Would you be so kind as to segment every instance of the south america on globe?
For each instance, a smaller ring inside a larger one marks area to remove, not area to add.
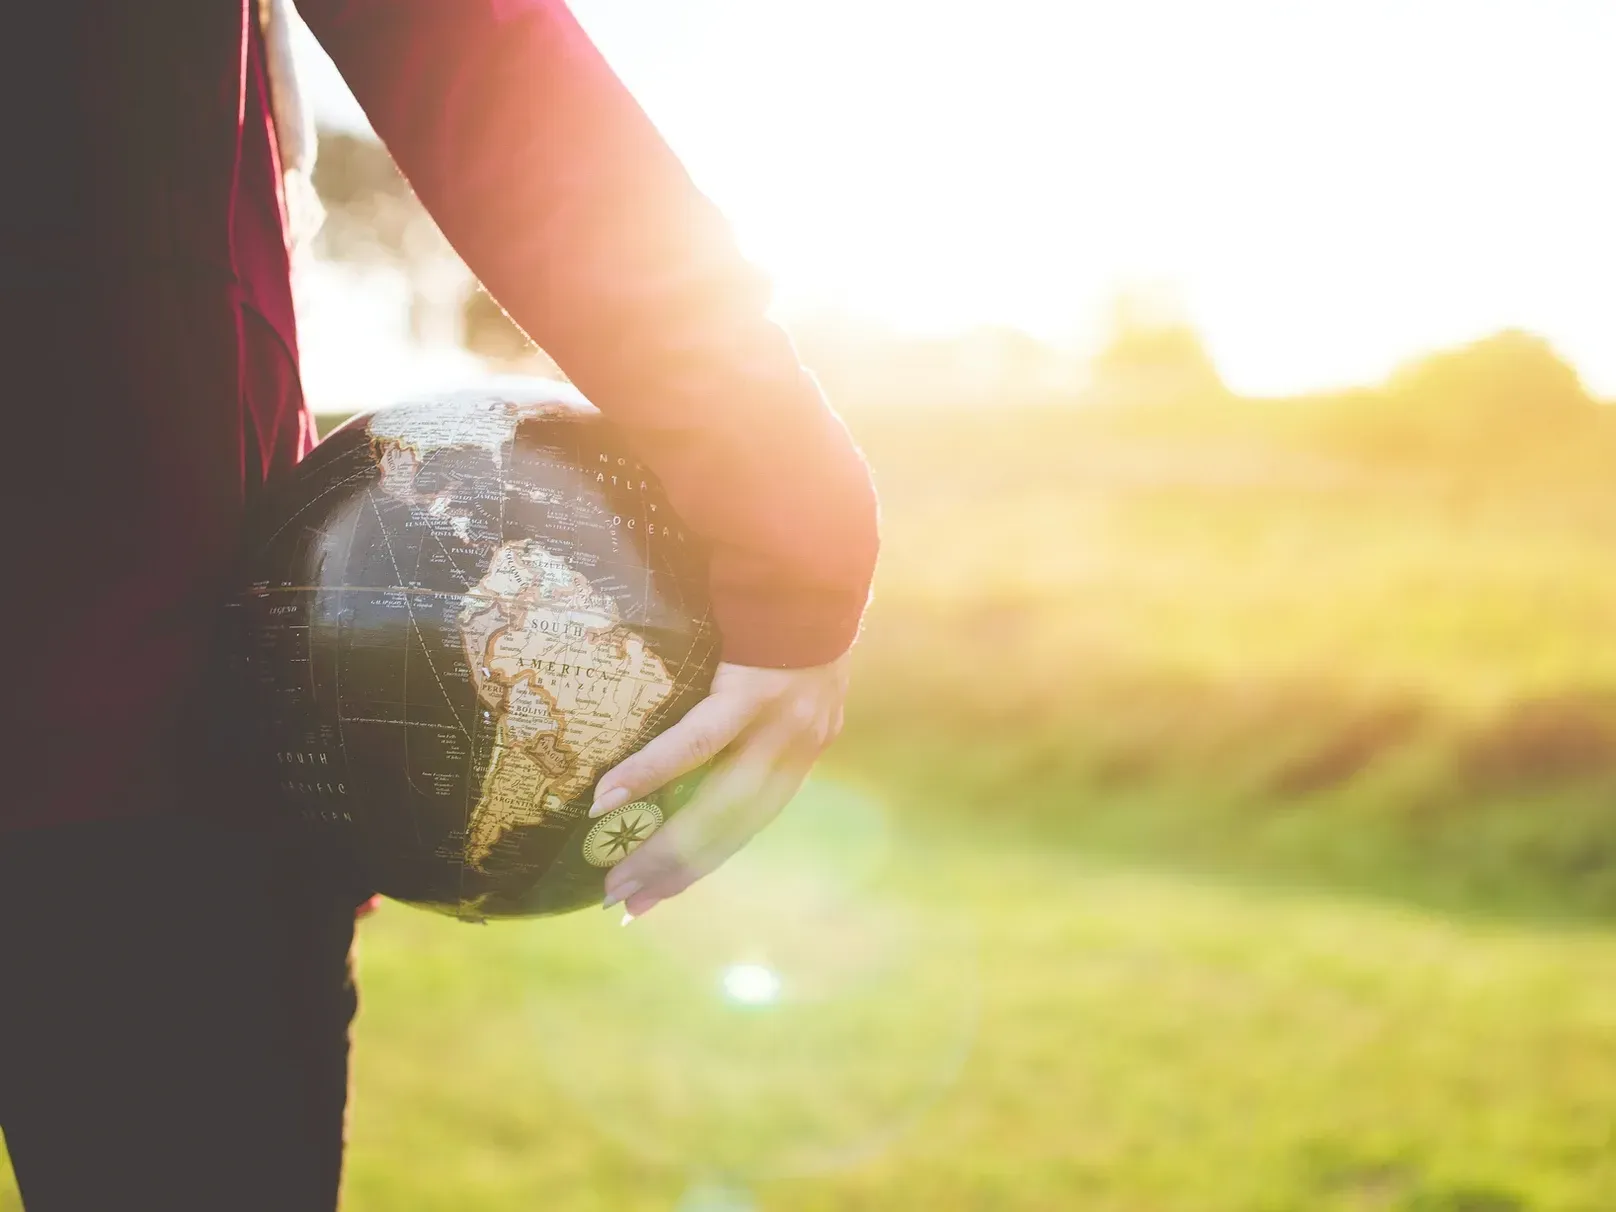
[[[254,524],[245,586],[230,607],[237,665],[250,695],[257,750],[274,770],[278,810],[351,853],[373,890],[470,920],[558,913],[599,903],[606,871],[644,842],[689,798],[690,779],[592,822],[586,815],[599,777],[677,720],[705,695],[716,667],[719,643],[707,609],[703,548],[673,514],[660,486],[612,427],[567,384],[525,380],[497,389],[445,394],[355,417],[334,431],[289,475],[272,483]]]

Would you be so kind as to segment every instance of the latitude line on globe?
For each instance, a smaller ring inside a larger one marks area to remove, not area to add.
[[[365,466],[351,475],[333,484],[306,502],[272,533],[262,540],[261,545],[266,546],[281,534],[299,517],[310,509],[322,499],[345,486],[370,475],[373,466],[367,458]]]
[[[343,723],[359,723],[428,729],[440,732],[456,732],[455,725],[437,724],[425,721],[390,719],[379,717],[338,716]]]
[[[251,596],[263,596],[274,593],[317,592],[330,592],[335,591],[356,592],[391,593],[410,595],[462,598],[469,597],[490,602],[497,600],[486,594],[479,594],[470,590],[464,591],[439,590],[416,586],[358,585],[341,584],[337,585],[281,585],[252,590]]]

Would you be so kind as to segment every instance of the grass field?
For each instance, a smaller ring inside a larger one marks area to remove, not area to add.
[[[1095,867],[1075,855],[958,836],[938,846],[914,900],[976,943],[978,962],[955,970],[977,976],[982,1011],[959,1077],[883,1154],[838,1174],[757,1183],[760,1207],[783,1209],[1092,1209],[1105,1212],[1276,1212],[1293,1209],[1489,1212],[1609,1209],[1616,1186],[1616,939],[1604,933],[1503,925],[1333,897]],[[673,1208],[688,1180],[682,1165],[653,1164],[604,1134],[559,1089],[537,1041],[510,1048],[525,1035],[511,969],[526,971],[521,992],[536,998],[585,951],[585,927],[527,948],[515,933],[467,939],[438,924],[392,912],[367,938],[371,1012],[362,1047],[351,1204],[354,1208]],[[664,1130],[671,1113],[629,1049],[599,1070],[614,1127],[632,1136],[643,1097],[646,1133]],[[851,1034],[872,1044],[854,1088],[884,1090],[882,1066],[897,1065],[896,1085],[908,1089],[914,1058],[887,1059],[904,1035],[877,1004]],[[756,1103],[764,1129],[788,1134],[799,1109],[789,1082]],[[927,1020],[924,1035],[943,1054],[940,1025]],[[840,1077],[854,1062],[845,1055],[829,1063]],[[713,1117],[734,1132],[743,1116]]]
[[[699,965],[667,964],[658,987],[630,967],[667,954],[667,937],[737,902],[712,895],[646,941],[592,916],[550,927],[474,930],[391,907],[367,925],[349,1209],[674,1209],[716,1151],[733,1154],[730,1170],[769,1169],[803,1141],[858,1144],[905,1120],[907,1129],[873,1158],[815,1177],[765,1177],[749,1185],[759,1207],[771,1209],[1092,1209],[1102,1212],[1606,1211],[1616,1186],[1616,938],[1604,931],[1504,923],[1334,896],[1119,869],[961,829],[923,845],[883,893],[925,913],[934,931],[902,975],[861,1003],[775,1007],[758,1040],[738,1039],[748,1014],[718,1004]],[[653,1018],[683,1021],[670,1043],[615,1029]],[[841,1021],[806,1046],[823,1068],[801,1071],[802,1026],[828,1015]],[[570,1010],[582,1020],[555,1038],[543,1028]],[[802,1105],[817,1096],[834,1110],[805,1124]],[[599,989],[655,995],[616,1003]],[[955,1049],[962,1027],[971,1049],[960,1065]],[[750,1102],[729,1086],[744,1071]]]
[[[1130,410],[854,413],[884,491],[887,551],[844,740],[785,822],[712,884],[623,931],[608,915],[476,930],[391,906],[366,925],[349,1209],[725,1209],[724,1183],[747,1187],[761,1210],[898,1209],[1147,1212],[1606,1212],[1616,1206],[1616,483],[1616,423],[1601,410],[1476,437],[1409,425],[1377,401],[1228,402]],[[782,980],[776,1004],[739,1005],[719,984],[733,964],[767,964]]]

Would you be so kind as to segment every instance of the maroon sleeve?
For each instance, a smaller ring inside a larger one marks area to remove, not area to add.
[[[852,644],[866,602],[877,549],[876,504],[866,465],[782,331],[767,319],[768,285],[740,256],[722,217],[701,193],[561,0],[301,0],[301,10],[430,213],[491,293],[628,437],[661,480],[685,523],[712,544],[711,589],[727,661],[785,667],[828,663]]]

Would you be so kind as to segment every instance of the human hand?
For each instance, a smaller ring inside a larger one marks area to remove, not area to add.
[[[623,902],[629,916],[640,916],[661,901],[673,897],[722,864],[778,815],[798,790],[821,752],[841,730],[850,659],[845,655],[831,664],[803,669],[761,668],[724,663],[717,668],[708,697],[691,709],[681,721],[600,778],[590,816],[597,817],[644,796],[709,762],[713,763],[688,805],[606,875],[606,907]]]

